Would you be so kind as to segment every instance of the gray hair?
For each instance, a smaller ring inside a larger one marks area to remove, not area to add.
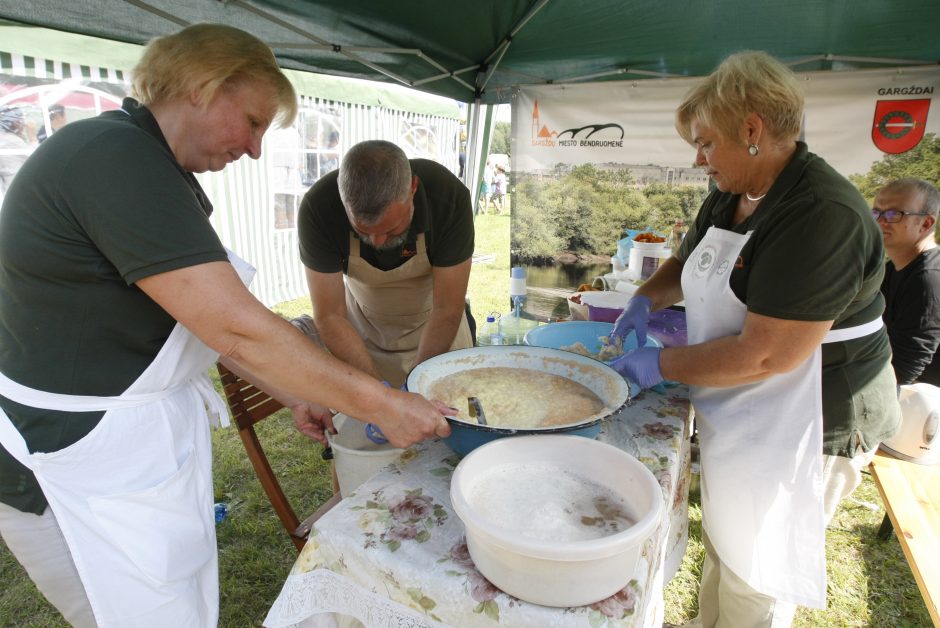
[[[404,151],[393,143],[382,140],[367,140],[357,144],[347,151],[340,165],[338,177],[339,194],[344,205],[354,218],[365,225],[372,225],[379,221],[390,204],[407,200],[411,192],[412,173],[410,164]]]
[[[931,215],[936,216],[940,207],[940,193],[935,186],[926,180],[912,177],[906,177],[889,182],[878,191],[878,194],[885,192],[919,194],[923,200],[923,205],[921,211],[928,213]]]

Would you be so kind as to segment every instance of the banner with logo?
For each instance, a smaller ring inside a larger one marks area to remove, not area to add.
[[[513,172],[536,172],[554,168],[560,164],[574,166],[587,163],[684,168],[691,166],[695,152],[678,135],[674,127],[674,111],[686,92],[701,79],[667,79],[568,85],[528,87],[518,91],[513,102]],[[891,70],[839,71],[798,74],[803,83],[806,97],[804,133],[809,148],[845,175],[863,174],[886,154],[903,153],[915,147],[927,132],[940,134],[940,69],[932,67]]]
[[[526,87],[513,94],[512,147],[512,263],[529,265],[530,304],[540,285],[569,289],[611,270],[611,257],[618,254],[618,242],[625,230],[651,227],[664,237],[693,218],[710,185],[704,169],[694,167],[695,151],[675,132],[674,112],[687,91],[702,79],[654,79],[650,80]],[[811,150],[844,175],[866,175],[877,161],[915,149],[928,133],[940,135],[940,68],[930,67],[887,70],[839,71],[798,74],[806,94],[803,137]],[[555,260],[595,263],[579,275],[571,264],[564,267],[564,277],[540,265]]]

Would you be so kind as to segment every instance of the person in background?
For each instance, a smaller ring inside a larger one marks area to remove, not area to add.
[[[256,37],[226,25],[198,24],[150,42],[133,72],[133,94],[120,109],[69,124],[40,145],[23,166],[5,196],[0,221],[0,534],[43,594],[73,626],[216,626],[219,601],[211,464],[210,415],[227,416],[226,406],[209,381],[207,370],[218,358],[263,386],[293,409],[300,430],[322,442],[332,423],[328,406],[356,416],[372,416],[397,447],[450,432],[440,404],[381,385],[373,378],[328,355],[251,295],[245,285],[254,269],[225,250],[210,223],[211,204],[192,173],[218,171],[243,156],[259,159],[263,135],[272,123],[289,125],[297,112],[296,94],[267,46]]]
[[[797,140],[803,115],[803,97],[793,71],[763,52],[743,52],[732,55],[685,96],[676,113],[677,131],[697,150],[696,163],[706,168],[717,189],[708,195],[681,246],[638,291],[614,326],[615,337],[636,330],[641,346],[612,363],[626,377],[648,388],[665,379],[690,384],[700,443],[703,539],[706,553],[699,596],[699,616],[689,625],[749,627],[790,625],[796,605],[826,608],[825,526],[840,499],[852,492],[880,441],[896,432],[900,419],[887,335],[881,317],[885,304],[879,289],[884,272],[882,239],[865,201],[853,185]],[[685,300],[689,345],[662,349],[643,347],[650,312]]]
[[[881,288],[886,304],[884,319],[893,353],[892,364],[899,385],[923,382],[940,387],[940,361],[936,357],[940,339],[940,251],[935,236],[940,194],[932,184],[921,179],[905,178],[887,183],[875,196],[872,212],[883,235],[888,259]]]
[[[492,191],[493,193],[493,181],[495,172],[490,159],[487,157],[484,167],[481,185],[481,192],[480,199],[481,207],[479,213],[484,215],[488,212]]]
[[[338,150],[339,138],[339,132],[334,130],[328,134],[325,150],[330,151],[319,155],[320,169],[320,173],[325,174],[337,168],[339,164],[339,154]]]
[[[492,192],[492,201],[497,214],[502,214],[504,202],[504,198],[507,187],[507,179],[505,169],[500,165],[495,166],[495,173],[493,177]]]
[[[1,202],[14,177],[28,156],[32,148],[27,140],[26,123],[22,110],[15,106],[2,106],[0,110],[0,200]]]
[[[59,102],[50,106],[48,110],[49,122],[51,129],[50,135],[54,133],[64,126],[67,122],[66,114],[64,106]],[[37,139],[40,144],[47,138],[46,128],[44,124],[37,132]]]
[[[450,171],[435,162],[422,159],[409,160],[399,147],[387,141],[374,140],[358,143],[345,154],[338,171],[327,174],[306,193],[299,210],[298,228],[301,260],[305,266],[313,307],[313,316],[321,339],[334,356],[398,388],[413,365],[450,350],[473,346],[465,303],[474,243],[473,216],[469,191]]]

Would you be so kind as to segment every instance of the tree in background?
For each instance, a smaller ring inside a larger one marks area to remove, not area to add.
[[[639,187],[628,169],[603,169],[591,164],[575,166],[557,164],[551,173],[543,175],[520,174],[513,203],[512,256],[522,262],[536,263],[547,262],[561,252],[568,251],[583,255],[612,255],[625,230],[652,228],[664,234],[669,233],[676,220],[691,223],[709,190],[699,186],[674,186],[658,182]],[[914,149],[901,154],[888,155],[873,164],[868,173],[849,177],[867,199],[873,199],[878,189],[891,180],[906,177],[922,178],[940,187],[940,137],[929,132]],[[497,123],[492,152],[508,151],[509,127],[508,123]]]
[[[626,229],[652,228],[668,234],[676,219],[691,220],[707,192],[703,187],[654,184],[639,189],[629,169],[600,169],[590,163],[573,167],[560,165],[543,178],[532,174],[521,174],[516,183],[516,192],[513,201],[512,254],[514,260],[531,263],[548,262],[559,253],[567,251],[583,255],[613,256]]]
[[[490,154],[502,154],[511,155],[511,124],[507,122],[496,122],[494,127],[489,150]]]
[[[934,133],[927,133],[917,146],[907,152],[899,154],[886,154],[882,160],[874,163],[866,175],[854,174],[849,177],[867,200],[873,200],[878,190],[889,181],[905,177],[916,177],[929,181],[934,185],[940,187],[940,139]]]

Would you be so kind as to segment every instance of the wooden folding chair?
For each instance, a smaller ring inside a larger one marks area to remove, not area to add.
[[[333,479],[334,495],[309,517],[301,522],[295,513],[275,476],[255,431],[254,425],[284,408],[282,404],[254,385],[238,376],[220,363],[216,363],[228,404],[230,408],[248,457],[265,492],[282,524],[299,552],[303,547],[314,522],[324,514],[342,498]]]

